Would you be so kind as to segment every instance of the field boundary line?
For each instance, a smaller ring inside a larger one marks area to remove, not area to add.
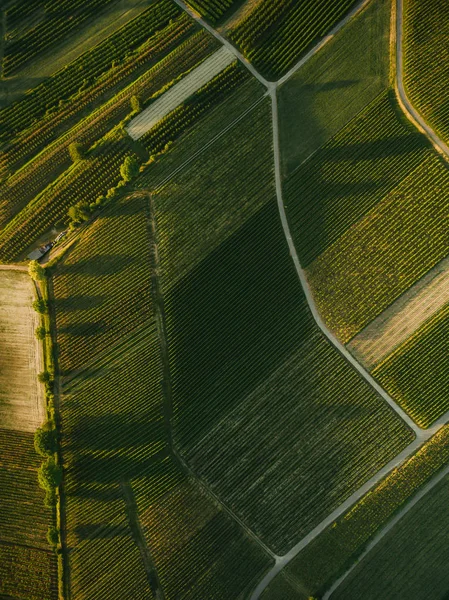
[[[389,520],[389,521],[373,539],[369,542],[364,551],[339,579],[328,589],[322,597],[322,600],[328,600],[333,593],[359,564],[370,552],[413,507],[430,492],[432,488],[436,486],[443,478],[449,474],[449,464],[438,473],[408,501],[402,510]]]

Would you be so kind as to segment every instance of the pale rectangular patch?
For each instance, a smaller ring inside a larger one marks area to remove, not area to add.
[[[151,105],[132,120],[130,122],[126,128],[127,133],[136,141],[151,129],[164,117],[211,80],[219,73],[236,60],[235,55],[228,50],[227,48],[223,47],[184,77],[176,84],[154,101]]]
[[[408,338],[425,322],[449,302],[449,257],[440,262],[361,331],[346,345],[348,349],[358,361],[368,368],[372,368],[381,362],[398,346]]]
[[[39,323],[39,315],[31,308],[35,297],[32,281],[26,272],[0,269],[0,333],[1,337],[0,350],[0,428],[11,429],[32,432],[43,422],[45,416],[43,387],[37,378],[38,372],[43,370],[41,343],[35,338],[35,330]]]

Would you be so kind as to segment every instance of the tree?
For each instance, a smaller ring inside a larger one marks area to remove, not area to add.
[[[50,383],[51,379],[51,375],[49,371],[48,372],[47,370],[40,373],[39,372],[38,379],[41,383],[46,383],[44,384]]]
[[[120,166],[120,171],[123,181],[128,183],[134,179],[139,173],[139,164],[135,156],[126,156],[124,163]]]
[[[57,448],[57,432],[54,423],[51,421],[47,421],[42,427],[37,429],[34,435],[34,445],[37,453],[44,457],[51,456],[56,452]]]
[[[32,306],[35,311],[40,314],[44,314],[48,312],[48,305],[47,303],[44,299],[40,298],[32,302],[34,303],[32,305]]]
[[[43,462],[38,470],[38,478],[39,484],[44,490],[52,492],[59,486],[62,480],[62,471],[61,467],[57,464],[55,459],[51,456],[44,462]]]
[[[50,546],[54,547],[55,548],[59,543],[59,530],[53,526],[49,526],[47,533],[47,540]]]
[[[47,334],[47,331],[44,326],[38,326],[35,331],[35,335],[38,340],[43,340]]]
[[[88,203],[84,201],[80,201],[75,205],[69,208],[68,215],[72,222],[76,224],[80,224],[85,221],[89,219],[91,215],[90,207]]]
[[[130,105],[133,112],[140,112],[141,110],[141,102],[139,97],[135,95],[132,95],[130,99]]]
[[[45,269],[35,260],[31,260],[28,267],[28,272],[31,278],[36,281],[41,281],[45,279]]]
[[[69,146],[69,153],[71,158],[74,163],[83,160],[85,157],[85,150],[82,144],[78,142],[72,142]]]

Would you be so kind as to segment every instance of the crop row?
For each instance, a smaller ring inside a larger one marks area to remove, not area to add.
[[[45,6],[46,13],[44,19],[39,19],[21,34],[5,44],[3,64],[3,75],[8,76],[13,74],[25,63],[43,51],[49,49],[78,29],[100,11],[111,4],[113,0],[79,0],[74,2],[70,1],[65,2],[66,8],[71,7],[68,11],[64,11],[63,3],[58,0],[47,2]],[[17,18],[13,13],[12,22],[17,22]],[[7,24],[10,15],[9,10],[6,14]],[[55,11],[50,11],[52,3]],[[31,22],[33,18],[31,13]]]
[[[131,96],[138,96],[143,105],[159,90],[204,59],[214,50],[215,44],[212,37],[200,31],[189,38],[162,60],[93,113],[87,117],[48,147],[0,187],[0,227],[3,226],[71,164],[68,147],[71,142],[79,142],[87,149],[127,116],[131,112],[130,102]],[[24,148],[14,148],[7,154],[10,161],[22,160]],[[29,151],[33,151],[35,147],[31,143],[26,146]],[[33,141],[40,143],[40,137],[36,136]]]
[[[81,200],[94,203],[100,195],[105,194],[121,180],[120,167],[126,155],[133,153],[124,134],[123,138],[119,135],[117,139],[102,139],[86,159],[79,161],[74,165],[52,184],[51,184],[10,221],[0,235],[0,259],[8,263],[25,251],[31,243],[45,233],[54,225],[66,219],[68,209]]]
[[[174,441],[192,467],[263,540],[278,552],[284,552],[414,438],[412,433],[387,405],[383,403],[321,336],[310,314],[289,254],[276,205],[272,166],[269,106],[263,103],[226,135],[158,191],[155,197],[162,285],[172,384]]]
[[[447,17],[447,3],[443,0],[434,0],[431,4],[427,5],[417,0],[406,0],[404,15],[404,82],[410,100],[431,126],[448,144],[449,140],[449,103],[446,92],[449,81],[449,69],[446,55],[447,41],[449,34],[449,23]]]
[[[395,103],[390,93],[382,93],[361,113],[293,173],[286,182],[285,189],[287,210],[297,250],[303,266],[307,266],[334,243],[373,208],[430,154],[429,145],[424,137],[401,119]]]
[[[407,501],[449,461],[449,427],[445,426],[413,455],[388,475],[349,510],[327,528],[304,549],[297,556],[286,568],[287,575],[295,580],[307,591],[307,595],[320,596],[344,570],[353,562],[369,541]],[[276,584],[274,584],[273,597],[275,597]]]
[[[32,548],[26,548],[22,546],[2,545],[0,540],[0,596],[7,598],[25,598],[29,600],[58,600],[57,567],[56,556],[49,550],[40,550]]]
[[[160,0],[135,19],[124,26],[106,39],[37,86],[21,100],[3,109],[0,113],[0,121],[3,131],[2,141],[8,141],[16,134],[27,128],[49,111],[53,111],[70,100],[72,96],[98,83],[98,79],[111,70],[116,69],[120,62],[129,57],[133,50],[137,50],[143,43],[168,25],[171,20],[179,15],[179,8],[169,0]]]
[[[421,427],[427,427],[449,410],[449,398],[448,394],[449,386],[449,306],[446,306],[432,318],[421,326],[416,332],[389,356],[373,371],[373,375],[379,380],[384,388]]]
[[[211,80],[166,116],[144,135],[140,140],[145,146],[151,155],[161,152],[169,142],[173,142],[190,126],[205,113],[221,102],[237,87],[249,78],[248,71],[237,62],[234,62]]]
[[[120,335],[125,335],[138,326],[149,322],[152,318],[150,278],[150,246],[147,229],[146,200],[140,197],[122,201],[118,207],[113,206],[97,219],[82,236],[82,242],[67,257],[60,268],[54,282],[58,332],[61,341],[60,365],[63,372],[77,369],[90,360],[103,348]],[[83,297],[72,293],[76,289],[83,290]]]
[[[188,4],[212,24],[215,24],[239,2],[239,0],[189,0]]]
[[[37,482],[36,471],[39,465],[39,459],[34,450],[32,434],[6,430],[0,430],[0,504],[2,508],[2,517],[0,521],[0,540],[41,548],[47,550],[46,532],[51,519],[51,513],[43,505],[44,495]]]
[[[291,0],[284,0],[280,2],[273,0],[267,0],[256,5],[254,9],[230,34],[231,39],[239,46],[246,57],[266,76],[276,78],[282,75],[297,62],[312,43],[326,34],[336,22],[340,20],[354,3],[354,0],[310,0],[298,3]]]
[[[449,182],[449,173],[445,164],[429,150],[428,156],[387,196],[308,267],[307,274],[319,309],[328,326],[346,343],[393,302],[439,261],[448,255],[449,248],[445,220],[449,204],[447,193]],[[294,233],[295,237],[301,234],[297,229]]]

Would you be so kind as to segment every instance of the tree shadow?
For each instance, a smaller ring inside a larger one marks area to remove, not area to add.
[[[92,309],[101,305],[106,299],[102,296],[92,296],[74,295],[66,298],[55,298],[53,302],[55,309],[58,313],[66,313]]]
[[[124,524],[112,525],[105,523],[99,523],[97,524],[92,524],[78,525],[74,528],[74,532],[78,539],[79,542],[87,539],[112,539],[118,537],[129,536],[129,530],[128,526]]]
[[[97,322],[77,323],[67,325],[59,328],[59,334],[67,334],[71,336],[82,337],[91,337],[103,332],[106,330],[106,324],[101,321]]]
[[[122,271],[127,268],[132,264],[136,262],[136,257],[125,255],[98,255],[84,260],[80,260],[73,264],[66,264],[61,266],[60,271],[62,273],[96,276],[107,276]]]

